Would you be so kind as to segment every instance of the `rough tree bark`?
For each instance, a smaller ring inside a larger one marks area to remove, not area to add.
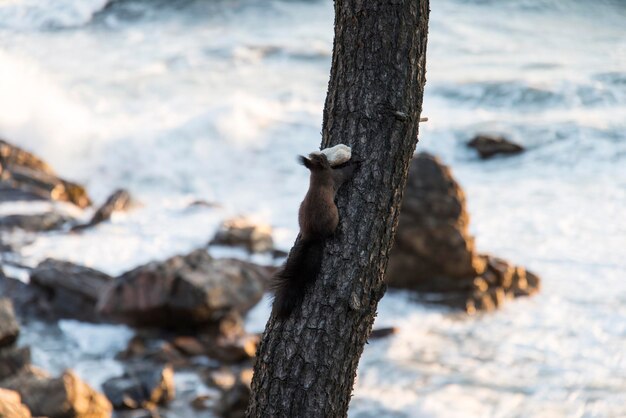
[[[354,157],[365,160],[353,180],[347,183],[338,195],[337,202],[341,219],[337,232],[326,244],[321,273],[304,302],[285,322],[270,317],[260,346],[252,384],[252,394],[247,413],[248,417],[346,417],[359,359],[376,314],[377,305],[386,290],[383,279],[393,238],[410,160],[416,146],[425,80],[425,61],[429,7],[428,0],[391,0],[386,2],[365,0],[335,0],[335,36],[331,74],[324,113],[322,148],[344,143],[352,147]]]

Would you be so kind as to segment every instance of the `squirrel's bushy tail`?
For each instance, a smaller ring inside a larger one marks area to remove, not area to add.
[[[280,318],[285,318],[289,316],[294,309],[302,303],[307,290],[315,280],[320,270],[322,258],[323,244],[323,240],[307,240],[301,239],[293,247],[282,269],[273,278],[272,288],[274,295],[273,311],[275,315]]]

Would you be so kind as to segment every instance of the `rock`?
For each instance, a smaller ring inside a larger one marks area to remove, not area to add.
[[[472,140],[467,143],[468,147],[476,149],[482,159],[487,159],[499,154],[510,155],[517,154],[523,152],[524,148],[520,145],[509,140],[502,136],[494,136],[486,134],[477,134]]]
[[[224,221],[221,225],[218,230],[210,245],[214,245],[237,246],[246,248],[251,253],[265,252],[272,251],[273,247],[272,229],[269,225],[261,224],[257,224],[245,218],[235,218]]]
[[[115,279],[115,284],[105,292],[99,302],[98,309],[103,315],[136,325],[167,327],[177,329],[193,328],[205,324],[218,322],[232,312],[245,313],[260,300],[265,290],[267,272],[262,267],[239,260],[229,259],[214,259],[204,250],[197,250],[185,256],[175,256],[163,262],[153,262],[130,271]]]
[[[34,416],[45,416],[51,418],[109,418],[112,410],[111,405],[103,395],[97,392],[85,383],[73,372],[68,370],[63,373],[59,378],[51,378],[40,372],[28,372],[2,382],[2,386],[6,387],[19,393],[24,403]]]
[[[0,349],[0,381],[17,375],[26,370],[31,361],[31,352],[29,347],[7,347]]]
[[[200,340],[192,336],[178,336],[173,339],[172,343],[179,351],[188,356],[193,356],[206,355],[206,348],[200,341]]]
[[[13,391],[4,389],[0,389],[0,418],[31,418],[31,414],[27,407],[22,404],[20,396],[18,392]]]
[[[24,190],[23,190],[18,187],[8,184],[2,180],[2,167],[0,163],[0,202],[28,201],[38,201],[47,200],[44,196]]]
[[[211,370],[206,377],[207,384],[218,389],[223,392],[231,389],[237,382],[237,375],[233,369],[231,368],[222,367],[222,368],[215,370]]]
[[[11,300],[16,311],[22,316],[33,315],[40,315],[49,311],[46,309],[47,303],[44,299],[41,289],[29,285],[19,280],[5,276],[0,270],[0,294]]]
[[[210,357],[225,363],[237,363],[243,361],[252,359],[255,357],[260,338],[258,335],[253,335],[249,334],[235,337],[220,336],[212,340],[207,342],[207,353]]]
[[[12,230],[18,228],[30,232],[35,232],[56,230],[61,228],[72,219],[57,212],[44,212],[46,213],[34,214],[16,214],[0,217],[0,229]]]
[[[28,385],[31,381],[36,380],[42,380],[49,379],[50,375],[46,371],[35,366],[29,364],[21,370],[18,373],[0,381],[0,387],[12,390],[17,390],[16,388]]]
[[[209,201],[201,199],[199,199],[191,202],[187,207],[188,208],[202,208],[211,209],[222,208],[222,205],[216,202]]]
[[[149,361],[156,364],[170,364],[176,367],[189,367],[189,360],[173,345],[170,342],[164,341],[160,338],[152,336],[136,335],[129,342],[127,348],[115,357],[121,360],[134,360]]]
[[[18,338],[20,330],[15,316],[12,301],[3,297],[0,301],[0,348],[12,345]]]
[[[397,333],[398,332],[397,328],[393,327],[388,327],[384,328],[381,328],[372,330],[369,337],[370,340],[377,339],[385,338],[392,335]]]
[[[149,366],[145,366],[128,371],[123,376],[110,379],[103,384],[103,390],[115,409],[124,409],[153,408],[157,405],[166,405],[169,401],[173,400],[175,395],[174,382],[173,378],[174,374],[172,367],[168,365],[159,367]]]
[[[432,155],[420,153],[412,160],[400,215],[394,246],[391,252],[386,278],[388,286],[414,290],[424,293],[438,293],[446,296],[428,300],[465,309],[469,312],[494,309],[502,305],[507,298],[534,294],[539,289],[539,278],[522,267],[514,265],[503,259],[477,253],[473,238],[469,233],[469,216],[467,212],[464,193],[448,168]],[[528,285],[529,276],[534,285]]]
[[[223,418],[244,418],[251,393],[252,369],[246,369],[240,372],[234,385],[230,388],[223,392],[223,394],[216,407],[216,413]]]
[[[50,259],[46,259],[37,266],[31,273],[31,285],[43,290],[42,294],[44,298],[51,315],[57,318],[71,318],[95,322],[99,321],[99,316],[95,308],[98,299],[113,282],[111,277],[99,271],[69,262]]]
[[[209,403],[212,399],[210,395],[204,394],[203,394],[195,396],[190,403],[193,409],[200,411],[204,410],[208,410],[210,408]]]
[[[89,206],[91,202],[86,190],[81,186],[58,177],[50,167],[42,160],[31,153],[0,139],[0,201],[26,198],[27,199],[40,199],[64,201],[72,203],[81,208]]]
[[[476,276],[483,267],[482,262],[475,257],[474,239],[468,234],[469,216],[466,210],[464,192],[453,177],[451,171],[435,157],[425,153],[419,153],[411,162],[407,183],[401,208],[394,246],[391,253],[388,269],[387,279],[390,286],[402,288],[419,288],[422,283],[428,289],[433,278],[438,277],[460,278]]]
[[[204,355],[224,363],[237,363],[254,358],[260,338],[255,334],[247,334],[244,329],[243,324],[243,320],[239,314],[230,314],[218,323],[205,327],[196,331],[194,335],[179,335],[172,338],[171,343],[182,353],[188,356],[200,356]]]
[[[9,166],[13,165],[22,166],[31,169],[49,174],[54,174],[54,172],[50,166],[42,160],[29,152],[8,143],[7,141],[0,139],[0,164],[3,166]]]
[[[81,225],[77,225],[72,228],[72,231],[76,231],[86,229],[94,226],[98,224],[109,220],[114,212],[120,212],[129,210],[133,203],[130,193],[124,189],[118,189],[111,195],[107,199],[101,207],[100,206],[92,218],[87,224]]]

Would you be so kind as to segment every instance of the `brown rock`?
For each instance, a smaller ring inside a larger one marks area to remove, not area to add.
[[[137,360],[148,361],[161,365],[170,364],[176,367],[185,367],[189,365],[188,359],[172,344],[157,337],[153,336],[135,335],[129,342],[127,348],[116,356],[120,360]]]
[[[202,343],[196,338],[192,336],[178,336],[173,339],[172,344],[180,351],[184,354],[190,356],[197,356],[206,354],[206,349]]]
[[[31,414],[27,407],[22,404],[20,396],[18,392],[13,391],[4,389],[0,389],[0,418],[31,418]]]
[[[258,335],[247,334],[249,335],[245,335],[232,337],[224,336],[220,336],[207,342],[207,353],[210,357],[225,363],[235,363],[254,358],[260,339]]]
[[[15,315],[12,302],[8,299],[4,298],[0,300],[0,348],[12,345],[18,338],[20,330]]]
[[[528,271],[525,271],[525,273],[528,289],[530,289],[528,293],[530,295],[537,293],[539,291],[541,287],[540,278],[536,275]]]
[[[244,247],[251,253],[272,251],[273,247],[272,228],[268,225],[254,223],[247,219],[239,217],[227,220],[223,222],[210,244],[215,245],[235,246]]]
[[[182,329],[219,321],[231,312],[245,313],[259,301],[265,289],[266,272],[263,268],[243,261],[231,259],[212,259],[205,250],[197,250],[185,256],[175,256],[163,262],[153,262],[128,272],[116,279],[114,285],[105,292],[100,300],[98,307],[102,314],[129,323],[139,325],[168,327]]]
[[[513,276],[516,271],[516,266],[511,265],[509,262],[500,258],[496,257],[488,256],[488,265],[490,269],[494,272],[497,279],[497,283],[501,286],[508,289],[512,286]]]
[[[46,259],[37,266],[31,273],[31,285],[43,290],[42,294],[46,301],[47,307],[50,311],[49,314],[57,318],[72,318],[87,321],[99,321],[99,316],[95,308],[98,299],[113,282],[111,277],[99,271],[69,262],[50,259]]]
[[[45,162],[29,152],[10,144],[0,138],[0,164],[3,166],[10,166],[14,165],[21,166],[49,174],[54,174],[52,168]]]
[[[398,332],[397,328],[393,327],[388,327],[384,328],[380,328],[372,330],[369,337],[370,340],[377,339],[385,338],[392,335],[397,333]]]
[[[81,186],[58,177],[46,163],[31,153],[0,139],[0,186],[0,200],[27,198],[31,197],[50,200],[55,200],[71,202],[81,208],[88,207],[91,203],[85,189]]]
[[[169,402],[174,399],[175,393],[173,376],[174,372],[171,366],[167,365],[159,367],[149,366],[144,366],[127,371],[123,376],[110,379],[103,384],[103,390],[115,409],[122,409],[153,408],[157,405],[165,405]]]
[[[412,161],[394,245],[391,253],[386,279],[390,286],[428,293],[447,294],[435,300],[452,306],[463,308],[469,312],[480,310],[491,310],[502,305],[508,296],[523,296],[533,294],[539,288],[539,278],[526,270],[505,260],[488,255],[478,254],[474,246],[474,239],[468,232],[469,221],[463,191],[453,177],[451,171],[436,158],[428,154],[420,153]],[[533,286],[527,284],[532,274]]]
[[[188,356],[198,356],[205,355],[224,363],[237,363],[254,358],[259,341],[259,336],[255,334],[247,334],[244,329],[243,324],[243,320],[240,315],[232,313],[222,319],[218,322],[197,330],[193,336],[189,335],[179,335],[174,337],[170,340],[173,346],[177,348],[180,352]]]
[[[496,136],[485,134],[479,134],[466,144],[468,147],[476,149],[482,159],[487,159],[499,154],[510,155],[521,153],[525,150],[522,146],[511,141],[502,136]]]
[[[72,228],[72,231],[76,231],[86,229],[94,226],[98,224],[109,220],[114,212],[119,212],[126,211],[132,207],[132,199],[130,193],[126,190],[122,189],[118,189],[111,195],[107,199],[101,207],[100,206],[92,218],[87,224],[81,225],[77,225]]]
[[[3,386],[18,392],[26,405],[35,416],[45,416],[51,418],[109,418],[112,410],[111,405],[105,397],[91,388],[69,369],[58,378],[50,378],[39,372],[27,372],[2,382]]]
[[[209,409],[209,403],[211,400],[211,396],[205,394],[194,397],[190,403],[193,409],[198,410],[200,411]]]
[[[412,161],[402,204],[396,236],[389,263],[387,277],[388,284],[393,287],[417,289],[421,287],[428,289],[433,279],[438,277],[459,278],[476,276],[482,266],[475,253],[474,242],[468,231],[469,216],[465,208],[465,197],[463,191],[453,177],[450,169],[441,163],[437,158],[425,153],[419,153]]]
[[[222,391],[226,391],[232,388],[237,382],[237,375],[233,369],[229,368],[224,368],[224,367],[217,370],[210,371],[206,378],[207,384],[214,387],[218,388]]]

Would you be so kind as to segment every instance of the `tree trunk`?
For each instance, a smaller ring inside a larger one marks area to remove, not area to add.
[[[425,79],[425,61],[429,7],[428,0],[392,0],[385,2],[362,0],[335,0],[335,37],[330,82],[325,106],[322,148],[344,143],[352,147],[353,158],[365,160],[354,178],[341,189],[336,199],[341,220],[335,236],[326,243],[321,273],[306,297],[301,309],[296,309],[286,321],[270,318],[260,345],[252,385],[252,394],[247,413],[249,417],[346,417],[359,359],[376,314],[377,305],[386,288],[383,279],[394,234],[409,164],[416,145]]]

